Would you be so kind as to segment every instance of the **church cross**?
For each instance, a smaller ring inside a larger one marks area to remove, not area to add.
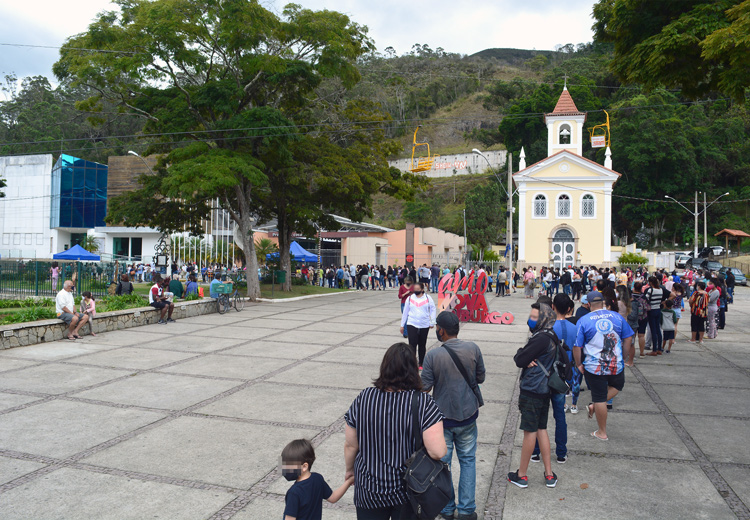
[[[567,89],[567,80],[569,77],[566,72],[566,74],[564,74],[564,88]]]

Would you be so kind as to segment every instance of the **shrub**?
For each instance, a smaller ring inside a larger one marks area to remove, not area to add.
[[[202,298],[196,293],[190,293],[185,297],[185,301],[189,301],[198,300]]]
[[[618,259],[618,263],[621,265],[644,265],[648,264],[648,259],[645,257],[636,253],[623,253]]]
[[[46,319],[52,319],[56,318],[55,310],[48,307],[26,307],[21,312],[9,315],[3,318],[0,322],[2,324],[7,324],[28,322]]]

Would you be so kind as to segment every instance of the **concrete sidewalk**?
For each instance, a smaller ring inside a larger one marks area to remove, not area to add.
[[[275,304],[248,305],[243,312],[200,317],[68,341],[0,351],[0,519],[90,518],[280,519],[288,484],[276,470],[282,447],[292,438],[309,437],[316,444],[317,460],[314,467],[333,486],[343,482],[343,414],[359,391],[372,383],[386,348],[398,340],[399,308],[395,290]],[[567,416],[569,459],[565,465],[552,464],[561,481],[555,489],[544,488],[541,465],[531,465],[529,489],[510,488],[504,475],[517,467],[520,450],[517,404],[517,370],[511,358],[528,336],[525,323],[530,302],[519,293],[509,298],[487,297],[491,309],[516,313],[514,326],[465,324],[459,337],[479,343],[489,372],[482,390],[486,401],[479,418],[477,505],[480,518],[750,518],[750,457],[746,448],[750,440],[750,289],[738,288],[736,303],[727,315],[727,329],[703,346],[689,344],[681,333],[671,355],[641,360],[627,375],[625,390],[617,399],[608,424],[609,442],[596,441],[588,435],[596,428],[584,412]],[[355,519],[351,490],[335,507],[324,503],[324,519]],[[584,392],[579,403],[583,410],[590,397]]]

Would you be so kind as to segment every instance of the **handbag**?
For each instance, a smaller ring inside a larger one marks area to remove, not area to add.
[[[471,383],[467,372],[464,365],[460,361],[454,351],[446,345],[444,344],[441,346],[446,349],[453,361],[455,365],[468,385],[471,389],[477,400],[479,408],[484,405],[483,396],[482,398],[481,392],[477,384],[473,384]]]
[[[418,391],[413,391],[411,408],[412,412],[412,427],[416,450],[412,456],[406,461],[403,476],[408,498],[418,520],[434,520],[442,510],[449,502],[453,486],[450,470],[447,464],[439,460],[435,460],[431,458],[424,447],[421,434],[419,418],[419,400]]]

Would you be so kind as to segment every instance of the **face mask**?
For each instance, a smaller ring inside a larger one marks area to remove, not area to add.
[[[435,333],[438,340],[438,341],[442,342],[443,341],[441,337],[440,331],[436,329]]]
[[[296,468],[292,469],[282,469],[282,476],[288,481],[295,481],[301,474],[301,469],[299,468]]]
[[[414,294],[418,296],[421,296],[423,293],[423,291],[415,291]]]
[[[527,324],[531,332],[532,331],[533,332],[537,325],[537,320],[532,320],[530,317],[527,321]]]

